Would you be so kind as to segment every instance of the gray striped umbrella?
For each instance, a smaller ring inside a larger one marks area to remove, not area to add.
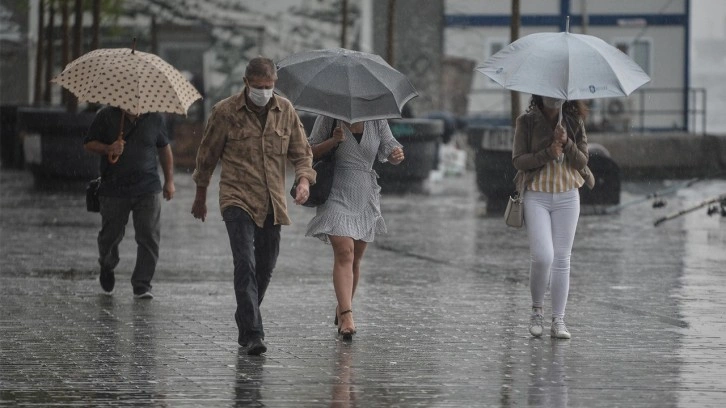
[[[69,63],[62,72],[51,80],[69,90],[82,102],[87,102],[105,104],[121,108],[135,115],[151,112],[165,112],[186,115],[190,105],[202,97],[191,83],[175,68],[156,55],[127,48],[93,50]]]
[[[406,76],[389,65],[379,55],[338,48],[303,52],[294,54],[278,62],[278,77],[275,90],[287,97],[297,109],[331,117],[350,123],[377,119],[400,118],[403,105],[418,94]]]

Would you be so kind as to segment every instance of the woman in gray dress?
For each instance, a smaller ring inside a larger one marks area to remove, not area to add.
[[[309,140],[315,158],[322,156],[337,146],[335,153],[336,160],[333,183],[329,197],[325,203],[317,208],[316,216],[309,222],[306,236],[314,236],[332,245],[334,254],[333,281],[337,302],[335,321],[340,335],[345,339],[351,339],[356,330],[352,314],[352,301],[360,275],[360,265],[367,244],[373,241],[376,233],[386,233],[386,227],[380,211],[380,188],[377,182],[377,174],[372,168],[375,159],[397,165],[404,160],[402,145],[395,140],[386,120],[375,120],[350,124],[319,115],[312,130]],[[335,129],[330,131],[337,122]]]

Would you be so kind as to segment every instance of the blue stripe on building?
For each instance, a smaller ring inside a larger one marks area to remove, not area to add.
[[[684,14],[659,15],[643,14],[601,15],[593,14],[588,16],[588,24],[591,26],[618,26],[620,21],[628,21],[639,20],[644,21],[647,26],[688,26],[688,15]],[[510,26],[510,15],[451,14],[445,16],[445,27],[464,27],[469,26],[473,27],[492,26]],[[555,26],[560,27],[563,32],[565,24],[563,16],[558,15],[522,15],[520,19],[520,26]],[[582,17],[578,15],[574,15],[570,17],[570,24],[571,28],[582,24]]]

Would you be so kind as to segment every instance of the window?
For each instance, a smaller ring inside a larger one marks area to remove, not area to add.
[[[651,56],[652,40],[648,39],[638,38],[636,39],[622,39],[615,41],[614,46],[629,56],[642,68],[644,72],[651,76],[652,76],[651,61]]]
[[[490,38],[486,43],[485,50],[484,61],[490,57],[498,52],[507,46],[509,42],[502,38]],[[485,86],[488,88],[501,88],[501,86],[491,79],[487,77]]]

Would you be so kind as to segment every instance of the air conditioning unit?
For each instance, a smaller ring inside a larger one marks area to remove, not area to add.
[[[600,121],[600,126],[603,131],[620,132],[630,132],[632,123],[632,112],[633,110],[632,101],[627,98],[605,98],[598,100]]]

